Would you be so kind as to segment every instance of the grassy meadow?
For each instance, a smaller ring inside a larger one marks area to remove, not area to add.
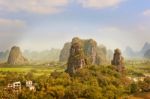
[[[150,75],[150,61],[149,60],[143,61],[145,60],[129,60],[131,61],[127,61],[125,67],[126,65],[127,72],[129,76],[136,77],[147,75]]]
[[[53,66],[39,65],[25,65],[21,66],[9,65],[1,65],[0,68],[1,77],[4,72],[5,75],[6,72],[19,73],[26,74],[30,72],[36,76],[45,75],[50,75],[50,73],[55,71],[60,72],[61,72],[65,70],[64,66]]]

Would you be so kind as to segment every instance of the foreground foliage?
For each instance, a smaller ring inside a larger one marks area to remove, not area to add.
[[[118,98],[123,97],[130,93],[129,83],[128,82],[126,78],[115,70],[113,66],[88,66],[85,68],[80,70],[70,77],[71,76],[64,72],[56,72],[58,71],[53,72],[48,76],[49,75],[34,76],[32,72],[30,72],[26,74],[14,73],[14,74],[10,72],[1,80],[0,85],[2,86],[7,85],[7,83],[14,81],[21,81],[23,86],[24,85],[26,80],[31,80],[35,83],[36,91],[30,91],[27,88],[23,87],[21,92],[17,94],[14,94],[10,92],[4,91],[1,90],[0,96],[7,96],[8,99],[13,99],[12,97],[18,98],[21,99],[80,99],[78,98],[87,99],[114,99]]]

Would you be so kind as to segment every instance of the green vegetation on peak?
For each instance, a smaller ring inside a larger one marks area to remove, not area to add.
[[[72,44],[77,43],[80,45],[88,61],[92,64],[102,64],[106,62],[107,58],[107,50],[105,46],[98,46],[96,41],[92,39],[81,39],[78,37],[74,37],[76,38],[73,38],[71,43],[68,42],[67,44],[66,42],[62,50],[61,51],[59,59],[61,62],[67,62],[70,54],[70,49]]]

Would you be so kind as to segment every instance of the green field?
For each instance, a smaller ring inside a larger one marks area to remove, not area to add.
[[[64,67],[58,66],[46,66],[40,65],[36,66],[30,65],[28,66],[1,66],[0,68],[0,72],[4,72],[2,73],[7,72],[12,72],[21,73],[25,74],[31,72],[35,75],[41,75],[45,74],[48,75],[52,72],[55,71],[59,71],[60,72],[65,70]]]
[[[128,75],[136,77],[137,76],[139,76],[150,75],[150,62],[148,61],[145,62],[133,61],[137,64],[126,63],[126,66],[125,64],[128,74]]]
[[[63,71],[65,70],[65,66],[59,66],[61,65],[53,66],[37,65],[30,65],[16,66],[12,65],[14,66],[10,65],[1,65],[0,68],[0,72],[13,72],[22,73],[26,73],[31,72],[37,75],[45,74],[49,74],[54,71]],[[129,75],[136,76],[139,74],[140,75],[145,74],[150,75],[150,62],[146,62],[132,61],[137,64],[132,64],[132,62],[128,63],[130,62],[126,62],[126,63],[125,67]]]

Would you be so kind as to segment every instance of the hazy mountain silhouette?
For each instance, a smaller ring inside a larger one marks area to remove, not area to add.
[[[53,49],[40,51],[35,51],[25,50],[23,54],[24,54],[25,58],[26,57],[31,61],[46,62],[54,61],[58,61],[59,60],[60,50],[61,49],[57,49],[51,48]]]
[[[127,46],[124,52],[125,57],[131,58],[136,57],[138,53],[134,51],[131,47]]]
[[[7,51],[1,51],[0,54],[0,61],[6,61],[9,55],[9,50],[5,50]]]
[[[144,58],[150,59],[150,49],[146,51],[144,55]]]
[[[141,55],[143,56],[150,48],[150,43],[146,42],[140,52]]]
[[[145,58],[145,55],[147,58],[149,54],[147,55],[145,54],[150,52],[148,52],[150,49],[150,43],[146,42],[142,48],[140,49],[142,50],[136,51],[138,52],[134,51],[131,47],[128,46],[128,48],[127,46],[124,52],[125,56],[129,58],[140,58],[138,57],[142,58]]]

